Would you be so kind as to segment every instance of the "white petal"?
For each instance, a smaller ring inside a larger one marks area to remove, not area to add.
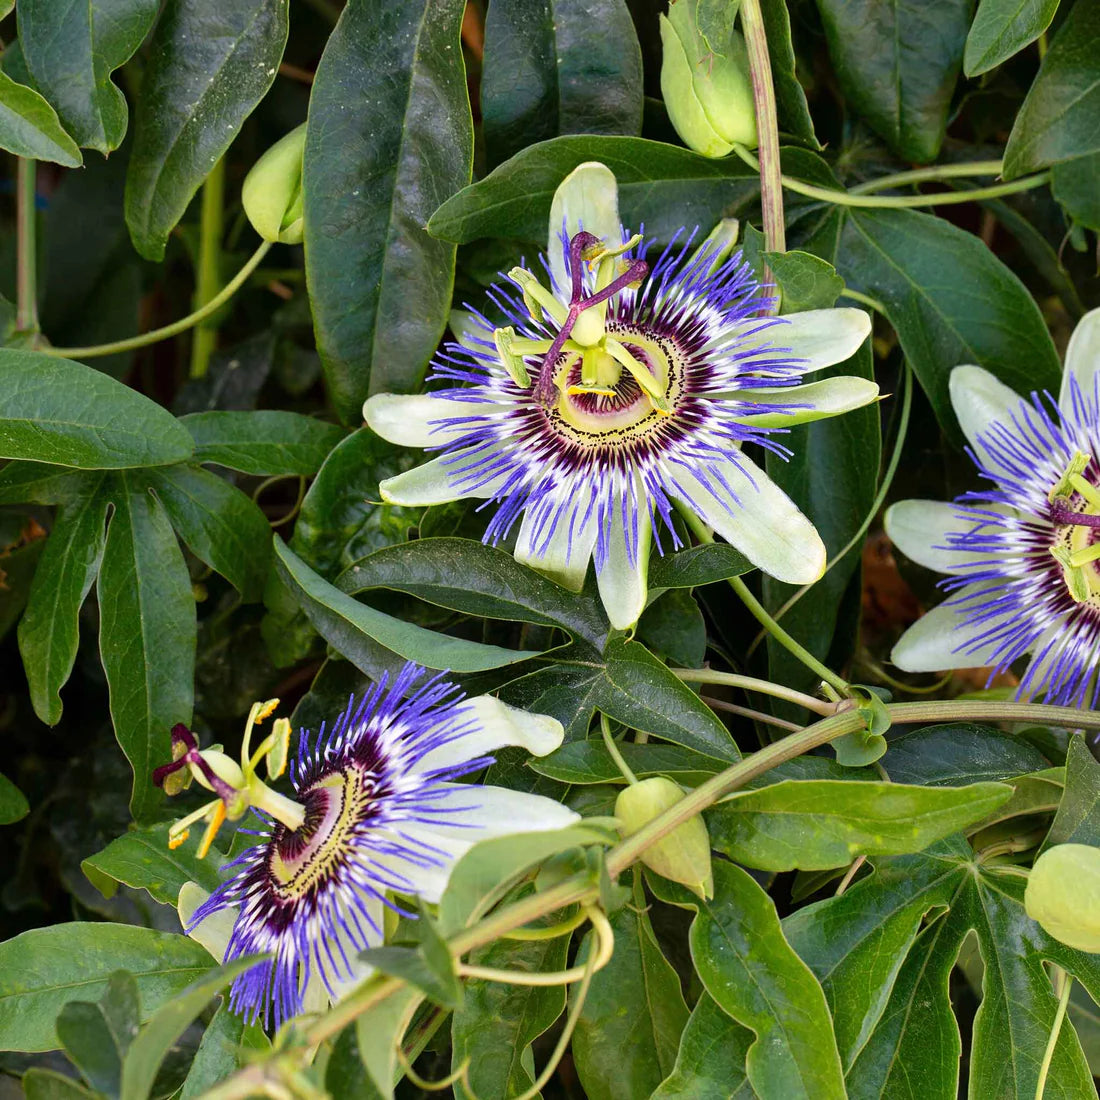
[[[469,468],[491,457],[493,453],[488,447],[478,452],[471,452],[464,456],[439,457],[380,483],[379,488],[382,498],[386,503],[413,506],[441,504],[464,498],[491,498],[502,488],[510,475],[510,469],[495,475],[482,485],[469,486]]]
[[[491,696],[480,696],[466,700],[460,707],[476,721],[476,728],[432,750],[413,765],[412,770],[419,773],[434,771],[490,754],[504,746],[520,746],[533,755],[541,757],[560,747],[564,736],[562,724],[555,718],[514,708]]]
[[[597,586],[612,628],[625,631],[635,623],[646,606],[649,562],[652,537],[651,520],[644,492],[640,488],[637,492],[637,505],[632,514],[629,497],[627,503],[627,525],[624,525],[622,493],[617,494],[610,508],[607,536],[608,553],[602,568],[597,570]],[[634,546],[635,553],[631,555],[629,546]]]
[[[850,358],[859,348],[871,333],[871,319],[866,312],[851,307],[805,311],[785,316],[779,319],[783,323],[767,326],[745,342],[738,344],[738,350],[759,345],[770,345],[791,349],[791,356],[807,361],[800,366],[804,373],[810,373]]]
[[[230,907],[217,911],[209,916],[187,934],[206,949],[219,963],[223,962],[237,917],[237,908]],[[186,928],[197,910],[211,895],[193,882],[187,882],[181,887],[178,899],[177,909],[181,925]]]
[[[949,380],[950,399],[963,433],[969,443],[984,459],[988,454],[978,441],[979,434],[983,434],[995,423],[1002,423],[1011,430],[1013,414],[1019,409],[1022,397],[984,368],[972,365],[964,365],[953,368]]]
[[[568,484],[564,493],[551,494],[541,507],[528,507],[521,523],[514,553],[516,560],[546,575],[569,590],[578,592],[582,589],[598,531],[596,512],[590,501],[590,491]]]
[[[729,419],[752,426],[780,428],[834,416],[862,407],[872,402],[878,397],[879,387],[874,381],[856,376],[839,376],[802,386],[744,390],[722,395],[744,402],[803,406],[782,412],[747,413]]]
[[[968,564],[988,560],[988,556],[949,548],[948,534],[970,530],[975,526],[972,520],[959,517],[955,505],[946,502],[925,500],[906,500],[895,503],[887,511],[884,518],[885,531],[890,540],[906,557],[927,568],[943,573],[964,573]]]
[[[594,161],[580,164],[564,178],[553,196],[549,218],[547,252],[554,289],[560,292],[566,291],[570,284],[565,269],[562,235],[563,229],[570,238],[583,228],[613,246],[620,244],[622,230],[618,211],[617,182],[613,173],[601,162]]]
[[[710,463],[720,476],[701,470],[703,477],[688,468],[676,467],[671,489],[695,510],[706,523],[760,568],[777,579],[792,584],[811,584],[822,575],[826,560],[825,546],[812,523],[757,465],[740,453],[735,464],[733,459]]]
[[[1078,322],[1072,334],[1066,351],[1064,372],[1058,406],[1065,412],[1072,411],[1070,379],[1075,378],[1083,396],[1090,399],[1095,392],[1096,380],[1100,372],[1100,308],[1089,312]]]
[[[580,820],[580,815],[554,799],[500,787],[469,784],[442,784],[450,793],[437,804],[471,807],[451,815],[457,824],[419,826],[422,830],[449,842],[476,842],[498,836],[556,830],[574,824]]]
[[[454,424],[455,420],[473,416],[490,415],[504,411],[504,407],[493,402],[470,402],[424,395],[378,394],[367,399],[363,407],[363,415],[368,426],[377,434],[388,441],[403,446],[423,448],[442,445],[457,434],[464,434],[468,429],[468,424]]]
[[[928,612],[904,633],[895,646],[891,654],[892,663],[906,672],[934,672],[973,667],[985,667],[998,663],[993,651],[996,643],[974,646],[972,642],[997,626],[995,619],[966,625],[957,607],[948,601]],[[955,593],[950,599],[963,598],[969,593],[978,590],[978,585]]]

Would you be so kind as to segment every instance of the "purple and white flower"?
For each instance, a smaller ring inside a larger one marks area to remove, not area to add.
[[[1020,698],[1039,697],[1055,704],[1096,706],[1100,689],[1100,409],[1100,311],[1092,311],[1079,322],[1069,344],[1060,396],[1034,393],[1026,400],[979,366],[957,366],[950,376],[950,398],[984,487],[946,502],[907,499],[892,506],[886,514],[886,533],[906,557],[948,576],[941,585],[951,596],[906,631],[892,652],[892,662],[905,671],[918,672],[981,666],[1003,673],[1019,659],[1031,657],[1016,692]]]
[[[473,497],[496,506],[484,537],[493,543],[507,537],[519,520],[514,557],[575,591],[582,587],[589,560],[594,559],[599,590],[613,627],[626,629],[645,607],[651,543],[678,545],[672,510],[687,510],[774,577],[793,583],[812,583],[825,567],[825,548],[812,524],[743,449],[747,443],[786,455],[778,436],[792,424],[840,413],[875,400],[878,388],[868,379],[839,377],[801,386],[803,376],[849,358],[871,332],[868,314],[856,309],[813,310],[784,317],[765,316],[769,302],[733,245],[725,222],[697,249],[694,233],[683,232],[651,262],[619,223],[613,177],[603,164],[582,165],[560,187],[551,214],[550,248],[543,262],[550,289],[529,268],[517,267],[488,293],[499,324],[477,311],[460,338],[435,359],[431,380],[438,387],[423,395],[375,395],[364,406],[365,420],[376,433],[395,443],[439,451],[432,461],[381,483],[383,500],[424,506]]]
[[[180,911],[188,931],[221,961],[264,952],[273,956],[238,976],[232,987],[231,1007],[246,1018],[281,1021],[337,999],[371,972],[357,954],[382,942],[384,908],[398,909],[395,894],[439,902],[455,862],[478,841],[502,835],[558,829],[576,822],[578,815],[553,799],[497,787],[455,781],[490,764],[494,750],[516,744],[541,757],[561,746],[563,727],[553,718],[525,713],[487,696],[468,699],[446,681],[410,664],[389,684],[385,678],[314,736],[303,730],[290,772],[297,804],[304,809],[304,821],[297,829],[258,808],[257,842],[228,865],[233,875],[208,897],[194,884],[181,891]]]

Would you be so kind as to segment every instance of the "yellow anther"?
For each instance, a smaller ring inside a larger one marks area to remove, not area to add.
[[[190,829],[185,829],[175,835],[170,831],[168,842],[168,846],[170,850],[174,850],[181,846],[188,838],[190,834]]]
[[[571,385],[567,387],[566,392],[569,396],[574,396],[588,394],[611,397],[615,397],[616,393],[615,389],[601,387],[597,385]]]
[[[226,812],[223,804],[220,800],[212,804],[212,812],[208,819],[208,825],[196,853],[198,859],[205,858],[219,829],[226,819]]]

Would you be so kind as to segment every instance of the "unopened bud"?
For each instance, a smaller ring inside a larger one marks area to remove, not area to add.
[[[700,816],[696,815],[677,827],[656,843],[646,849],[641,858],[646,865],[664,877],[684,885],[704,899],[713,896],[713,881],[709,838],[705,824]],[[657,776],[646,779],[624,788],[616,800],[615,815],[619,820],[625,836],[632,835],[682,799],[685,792],[669,778]]]
[[[1027,914],[1055,939],[1078,950],[1095,953],[1100,952],[1100,848],[1076,843],[1067,843],[1050,847],[1036,860],[1029,876],[1025,894],[1025,907]]]
[[[303,236],[302,163],[305,140],[305,123],[285,136],[262,155],[246,176],[242,189],[242,205],[253,227],[264,240],[292,244],[301,243]]]
[[[699,31],[696,20],[697,0],[672,0],[667,17],[660,16],[662,47],[661,89],[665,105],[674,128],[687,146],[705,156],[720,157],[729,153],[735,143],[755,149],[757,142],[755,111],[746,45],[742,36],[734,30],[722,56],[711,51]]]

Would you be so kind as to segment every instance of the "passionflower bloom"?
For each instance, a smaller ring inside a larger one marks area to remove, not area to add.
[[[357,953],[382,942],[384,907],[400,910],[394,894],[439,901],[455,861],[479,840],[508,834],[557,829],[577,821],[577,814],[551,799],[498,787],[454,782],[492,762],[491,752],[505,745],[520,745],[540,757],[561,745],[564,730],[554,718],[518,711],[489,696],[467,699],[446,681],[409,664],[390,684],[386,677],[315,736],[303,730],[290,772],[296,799],[284,799],[286,808],[253,794],[257,842],[227,866],[233,875],[193,909],[196,887],[180,900],[189,931],[225,961],[261,952],[273,956],[236,977],[230,1005],[247,1018],[279,1023],[307,1008],[320,1008],[371,972]],[[241,765],[249,762],[247,739]]]
[[[742,449],[748,443],[785,455],[776,435],[792,424],[845,411],[873,401],[878,387],[864,378],[836,378],[802,387],[802,376],[850,357],[871,331],[868,315],[856,309],[815,310],[780,318],[761,315],[770,305],[741,256],[720,234],[694,249],[695,233],[681,233],[652,263],[644,258],[639,236],[629,237],[616,217],[604,238],[583,229],[556,234],[544,265],[551,287],[528,267],[514,267],[488,294],[503,326],[476,312],[471,329],[436,358],[430,381],[439,387],[422,396],[375,395],[363,406],[367,425],[390,442],[440,451],[438,458],[380,484],[384,501],[426,506],[464,498],[480,498],[496,506],[484,538],[494,543],[506,537],[521,515],[514,557],[574,590],[581,589],[590,557],[594,559],[599,590],[613,627],[628,628],[645,607],[651,541],[679,543],[671,521],[674,508],[685,509],[714,529],[763,570],[783,581],[808,584],[822,575],[826,551],[813,525]]]
[[[1100,310],[1081,320],[1070,341],[1061,391],[1057,403],[1047,392],[1024,399],[979,366],[957,366],[950,376],[950,398],[984,487],[947,502],[916,500],[898,502],[886,514],[886,533],[913,560],[948,576],[941,584],[951,596],[904,633],[891,655],[895,665],[911,673],[987,665],[995,675],[1027,655],[1031,656],[1017,694],[1067,705],[1097,704],[1100,656]]]

